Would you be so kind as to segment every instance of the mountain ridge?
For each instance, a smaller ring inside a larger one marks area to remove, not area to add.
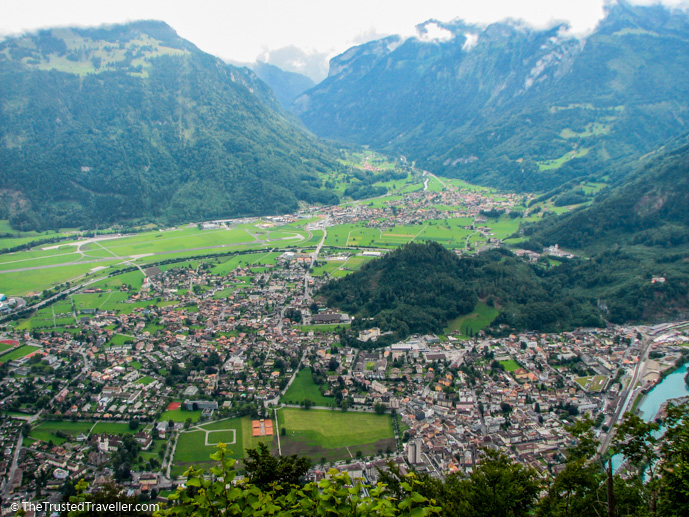
[[[159,219],[171,222],[222,217],[282,213],[296,210],[300,201],[334,203],[339,197],[322,187],[318,174],[335,164],[336,152],[306,131],[283,110],[270,89],[252,71],[228,65],[179,37],[165,22],[143,21],[102,27],[50,29],[0,42],[0,85],[6,94],[0,112],[0,161],[6,165],[0,171],[0,189],[11,202],[3,205],[2,215],[27,229],[73,226],[96,226],[129,219]]]

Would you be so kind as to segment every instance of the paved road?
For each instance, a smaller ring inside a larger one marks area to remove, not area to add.
[[[327,236],[327,223],[328,219],[326,218],[322,223],[323,236],[320,242],[317,246],[315,250],[311,255],[311,262],[310,267],[312,268],[314,264],[317,260],[320,252],[323,246]],[[309,285],[309,281],[311,278],[310,272],[307,271],[304,278],[304,298],[307,303],[310,299]]]

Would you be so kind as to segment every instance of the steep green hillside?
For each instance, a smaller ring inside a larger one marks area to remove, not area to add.
[[[581,40],[569,34],[563,25],[542,31],[513,22],[496,23],[485,27],[458,22],[425,22],[416,38],[391,37],[354,47],[331,61],[329,78],[295,100],[295,111],[315,134],[373,146],[400,154],[437,173],[515,190],[544,190],[554,188],[574,178],[604,176],[613,164],[632,161],[686,130],[689,111],[689,18],[685,12],[670,11],[660,6],[638,7],[619,2],[612,5],[594,33]],[[446,37],[430,40],[431,30]]]
[[[8,218],[16,229],[102,225],[127,219],[146,218],[173,221],[286,212],[296,209],[299,201],[335,203],[337,195],[322,188],[317,174],[330,169],[336,155],[286,116],[266,85],[248,70],[235,68],[197,49],[162,22],[137,22],[126,25],[89,29],[52,29],[0,43],[0,164],[0,187],[3,199],[1,218]]]
[[[555,244],[578,251],[591,258],[581,263],[568,263],[559,267],[568,271],[569,282],[585,286],[606,307],[610,319],[616,322],[684,316],[689,309],[689,193],[689,146],[685,137],[680,147],[659,155],[634,172],[619,185],[600,195],[592,205],[558,217],[553,216],[525,229],[526,236],[530,237],[530,247],[536,249]]]
[[[555,269],[551,271],[539,265],[529,264],[502,250],[495,250],[478,255],[460,258],[433,241],[425,244],[410,243],[364,265],[360,270],[340,279],[332,280],[319,291],[329,306],[337,307],[356,317],[351,327],[355,330],[377,326],[384,330],[392,330],[396,339],[412,333],[442,332],[450,320],[473,311],[478,300],[486,301],[501,311],[493,325],[505,324],[512,328],[556,331],[579,326],[595,326],[601,324],[597,311],[585,294],[576,289],[565,288]]]

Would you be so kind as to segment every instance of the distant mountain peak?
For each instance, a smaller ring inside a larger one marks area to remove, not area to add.
[[[175,31],[164,22],[155,20],[144,20],[120,24],[103,25],[96,28],[68,27],[45,29],[15,37],[10,37],[0,43],[0,55],[7,59],[11,59],[33,69],[52,70],[80,75],[95,74],[116,70],[125,70],[134,75],[144,75],[151,65],[151,59],[165,55],[182,55],[198,49],[191,43],[179,37]]]
[[[366,144],[385,151],[403,154],[419,165],[447,175],[517,190],[551,189],[583,174],[602,174],[614,162],[641,156],[684,130],[689,121],[689,18],[686,13],[659,6],[632,6],[623,2],[608,6],[606,15],[593,32],[583,35],[573,33],[568,23],[556,23],[546,28],[538,28],[519,20],[505,20],[487,25],[472,25],[460,20],[445,22],[430,19],[419,25],[420,37],[393,36],[356,46],[333,58],[328,78],[295,100],[294,110],[311,130],[324,137]]]

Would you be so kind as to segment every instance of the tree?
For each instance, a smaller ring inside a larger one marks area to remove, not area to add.
[[[468,489],[468,500],[476,516],[511,516],[515,517],[530,515],[538,497],[541,487],[537,472],[533,469],[512,461],[506,456],[493,450],[486,450],[483,460],[469,478]]]
[[[659,459],[656,450],[657,439],[655,434],[660,428],[659,424],[652,422],[646,422],[636,415],[627,414],[622,422],[617,425],[617,431],[613,443],[613,449],[623,454],[631,466],[636,468],[638,477],[642,481],[644,472],[648,471],[649,478],[646,486],[650,492],[649,507],[651,515],[656,515],[657,501],[657,488],[658,482],[656,465]]]
[[[384,414],[386,410],[386,406],[383,404],[379,402],[378,402],[374,404],[374,410],[376,414],[380,415]]]
[[[333,515],[349,517],[412,515],[422,517],[437,514],[441,511],[434,501],[419,493],[420,482],[414,475],[406,477],[401,485],[402,496],[396,502],[383,497],[385,487],[380,483],[374,487],[353,482],[348,474],[331,469],[329,473],[331,477],[318,483],[309,483],[301,487],[274,484],[264,489],[250,482],[239,483],[233,482],[236,475],[234,468],[235,461],[222,443],[210,458],[219,463],[211,468],[212,480],[205,476],[203,469],[195,470],[191,468],[186,472],[187,478],[186,487],[177,489],[169,498],[173,505],[161,511],[161,516],[234,515],[260,515],[302,516]],[[87,485],[80,483],[80,494],[71,499],[78,503]]]
[[[77,495],[66,496],[62,500],[75,503],[88,502],[95,504],[104,505],[119,503],[122,505],[130,505],[131,510],[121,510],[118,515],[133,517],[150,517],[151,513],[135,510],[138,499],[134,496],[127,496],[124,487],[111,483],[104,485],[101,490],[91,493],[85,493],[86,483],[82,480],[74,486]],[[100,515],[95,510],[77,513],[79,515]]]
[[[246,449],[247,456],[244,461],[244,465],[247,477],[251,483],[264,490],[269,488],[274,484],[278,484],[297,485],[301,484],[301,479],[306,473],[310,466],[310,462],[307,458],[299,457],[295,455],[289,456],[280,456],[276,457],[271,455],[269,450],[263,442],[260,442],[257,448],[253,449]]]
[[[602,515],[606,513],[607,506],[605,497],[601,495],[600,490],[606,476],[599,463],[591,461],[595,454],[597,443],[593,434],[594,422],[588,418],[571,425],[566,429],[576,438],[576,443],[567,450],[568,454],[564,469],[553,479],[547,494],[541,501],[539,505],[537,515],[545,517],[576,517],[582,515]]]
[[[663,469],[663,474],[660,484],[659,510],[661,515],[686,515],[689,511],[689,403],[678,406],[668,405],[665,423],[666,429],[661,450],[664,456],[662,465]]]

